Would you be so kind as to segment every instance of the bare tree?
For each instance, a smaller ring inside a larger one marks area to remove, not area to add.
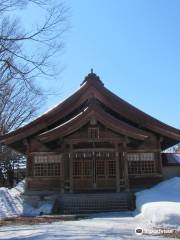
[[[42,92],[37,83],[37,77],[42,76],[54,76],[55,71],[52,60],[62,51],[63,45],[63,40],[62,35],[67,28],[66,20],[68,11],[62,3],[57,5],[51,0],[0,0],[0,134],[4,134],[21,126],[34,117],[37,113],[39,108],[43,101],[44,97]],[[8,178],[10,186],[13,186],[14,173],[14,169],[20,159],[24,161],[24,158],[17,153],[4,146],[0,146],[0,178]],[[35,5],[41,13],[43,20],[41,18],[41,23],[35,25],[33,29],[24,29],[20,21],[16,18],[12,19],[9,15],[13,12],[16,16],[16,12],[32,6]]]
[[[1,87],[0,96],[0,128],[1,134],[4,134],[19,127],[23,124],[30,120],[31,118],[35,116],[39,107],[40,107],[42,98],[33,91],[29,91],[21,81],[17,81],[13,79],[4,82]],[[12,188],[14,180],[14,172],[18,170],[19,166],[24,167],[24,157],[17,153],[6,146],[0,145],[0,179],[2,184],[5,184],[5,178],[9,184]]]
[[[68,11],[62,3],[56,5],[50,0],[48,5],[46,0],[0,0],[0,11],[1,15],[0,20],[0,70],[4,73],[12,74],[16,73],[16,80],[23,80],[27,87],[31,90],[38,92],[31,79],[40,75],[54,76],[54,69],[51,60],[61,52],[63,47],[63,40],[62,35],[67,28],[66,20]],[[41,10],[41,15],[44,16],[44,21],[41,20],[41,24],[37,24],[32,31],[32,29],[24,30],[17,19],[12,20],[9,16],[10,12],[29,5],[33,3]]]

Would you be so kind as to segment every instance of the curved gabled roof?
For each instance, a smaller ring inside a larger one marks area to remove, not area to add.
[[[39,140],[43,141],[44,142],[49,142],[58,138],[69,135],[77,130],[82,126],[83,126],[88,123],[91,119],[92,118],[94,118],[101,123],[106,126],[110,129],[113,130],[118,133],[140,140],[144,140],[150,136],[150,134],[144,131],[134,127],[122,121],[115,118],[106,112],[101,108],[97,105],[91,105],[75,117],[71,119],[63,124],[55,128],[38,135]]]
[[[97,100],[119,115],[120,117],[119,122],[123,118],[127,124],[129,121],[129,125],[136,126],[143,129],[147,132],[147,131],[156,133],[157,135],[162,136],[169,142],[169,146],[173,145],[176,143],[180,142],[180,130],[172,127],[154,118],[133,106],[116,95],[107,89],[100,80],[94,73],[90,73],[85,79],[81,87],[77,91],[64,101],[40,117],[28,124],[14,131],[4,135],[0,137],[0,142],[9,145],[17,142],[29,137],[33,135],[38,135],[51,129],[57,127],[68,121],[73,117],[79,114],[78,112],[74,113],[74,116],[70,116],[73,112],[86,102],[93,98]]]
[[[74,103],[79,104],[84,100],[84,92],[86,92],[88,87],[89,86],[85,85],[80,88],[72,95],[71,96],[60,103],[55,107],[45,113],[36,119],[24,126],[19,128],[16,130],[6,134],[2,136],[0,136],[0,141],[9,143],[15,141],[25,138],[42,130],[42,129],[46,129],[50,124],[52,124],[62,117],[62,118],[74,109]]]
[[[167,137],[172,138],[175,140],[180,141],[180,130],[170,126],[156,119],[142,111],[125,101],[104,87],[104,91],[101,91],[101,87],[97,86],[96,89],[97,89],[95,97],[101,101],[107,106],[127,119],[130,120],[147,129],[154,132]]]

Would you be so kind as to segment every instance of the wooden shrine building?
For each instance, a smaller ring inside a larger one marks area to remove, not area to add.
[[[180,130],[171,127],[148,115],[120,98],[107,89],[97,75],[91,72],[84,80],[77,91],[64,101],[35,120],[13,132],[8,133],[0,138],[1,143],[5,144],[17,151],[27,156],[27,175],[26,179],[27,187],[27,191],[52,191],[64,193],[101,192],[122,192],[152,185],[158,182],[162,179],[162,166],[161,151],[174,145],[180,142]]]

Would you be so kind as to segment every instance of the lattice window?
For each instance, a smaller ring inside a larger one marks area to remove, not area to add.
[[[91,152],[77,152],[73,154],[73,159],[78,160],[79,159],[80,160],[87,159],[91,159],[93,155],[93,153]]]
[[[73,176],[77,178],[80,178],[81,176],[85,177],[89,177],[92,176],[92,162],[91,160],[87,160],[81,159],[83,160],[77,160],[73,161]]]
[[[139,153],[128,153],[127,156],[128,161],[135,161],[140,160],[140,156]]]
[[[73,153],[73,177],[78,178],[85,178],[92,177],[94,170],[97,177],[103,178],[107,176],[106,175],[111,178],[116,176],[116,167],[115,154],[116,153],[107,151],[107,152],[98,151],[92,152],[88,151],[90,152],[77,152]],[[96,159],[94,169],[93,168],[93,159]]]
[[[109,160],[108,163],[108,176],[111,177],[115,177],[116,175],[116,161],[112,160]]]
[[[98,139],[99,137],[99,128],[95,127],[90,127],[92,128],[88,128],[88,138],[93,139]]]
[[[39,156],[35,156],[34,159],[34,176],[41,176],[39,177],[48,176],[60,176],[61,174],[61,156],[59,155],[41,155]]]
[[[98,151],[99,152],[95,152],[95,158],[97,159],[101,159],[105,160],[114,159],[115,157],[115,153],[113,152],[107,152],[109,151],[105,152],[106,151],[102,152]]]
[[[105,175],[105,161],[103,160],[97,160],[96,165],[96,175],[99,177],[104,177]]]
[[[73,175],[75,178],[88,177],[92,176],[92,161],[93,153],[91,152],[77,152],[73,154]]]
[[[128,171],[130,175],[137,175],[152,174],[156,172],[155,157],[154,153],[129,153],[127,154],[128,164]]]
[[[84,160],[83,163],[83,175],[87,177],[88,177],[92,176],[92,161],[90,160]]]
[[[154,161],[155,156],[154,153],[128,153],[127,156],[128,161],[144,161],[142,160],[147,161]]]
[[[73,176],[76,177],[80,177],[82,174],[82,162],[80,159],[79,161],[77,160],[73,162]]]

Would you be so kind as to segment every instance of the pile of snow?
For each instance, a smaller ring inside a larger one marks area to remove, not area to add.
[[[178,153],[163,153],[162,155],[164,159],[165,157],[165,161],[167,161],[167,163],[172,164],[180,164],[180,154]]]
[[[154,225],[161,227],[179,227],[180,225],[180,177],[176,177],[169,180],[164,181],[153,187],[149,189],[136,193],[136,205],[137,209],[141,214],[142,217],[148,222]]]
[[[174,157],[177,163],[180,163],[180,154],[174,154]]]
[[[176,177],[166,181],[162,182],[155,186],[149,189],[136,193],[136,203],[137,209],[140,213],[140,219],[145,219],[146,223],[150,223],[157,226],[162,227],[180,227],[180,177]],[[25,201],[22,196],[24,192],[25,181],[21,181],[15,188],[11,189],[4,188],[0,188],[0,219],[9,217],[24,216],[36,216],[42,214],[47,214],[51,213],[53,202],[39,201],[36,208],[32,206]],[[136,224],[136,220],[134,219],[134,220]]]
[[[39,201],[37,208],[35,208],[25,202],[22,196],[23,192],[24,194],[25,181],[22,181],[15,187],[11,189],[5,188],[4,187],[0,188],[0,219],[6,218],[8,217],[27,216],[36,216],[41,214],[41,213],[45,214],[49,214],[51,212],[52,208],[52,203],[45,203],[41,201]]]

